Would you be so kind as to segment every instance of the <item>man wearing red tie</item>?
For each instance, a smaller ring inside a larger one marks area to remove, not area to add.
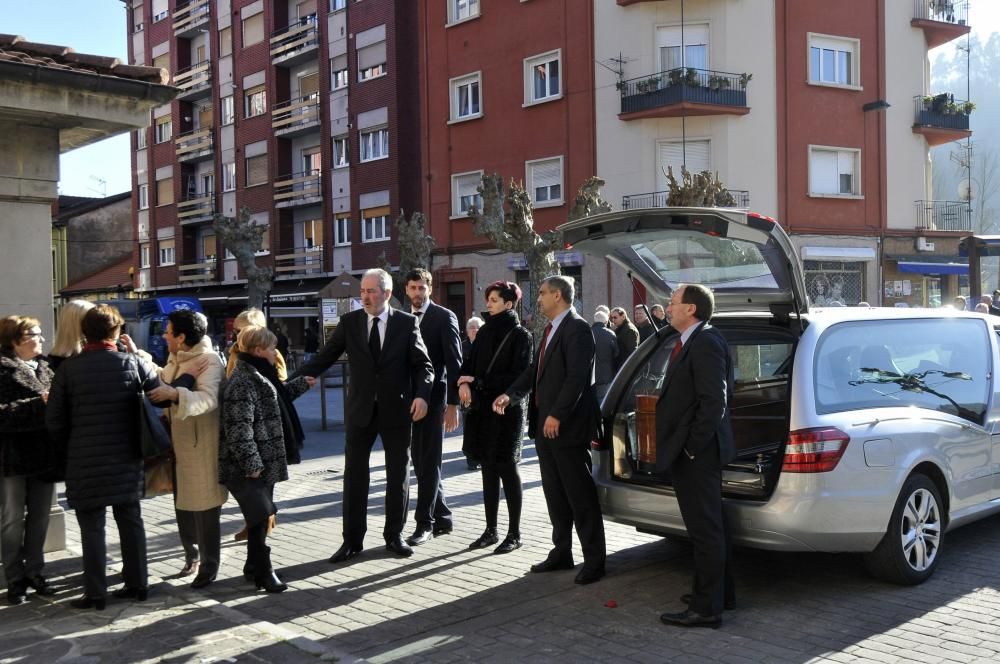
[[[494,411],[502,414],[509,403],[531,393],[529,401],[529,434],[535,438],[546,502],[553,529],[552,539],[554,547],[545,560],[531,567],[531,572],[540,573],[573,568],[572,533],[575,524],[585,562],[574,580],[580,585],[592,583],[604,576],[606,552],[603,519],[591,471],[590,444],[597,432],[600,414],[593,386],[595,343],[589,324],[573,310],[574,291],[573,280],[562,276],[550,276],[543,280],[538,293],[538,309],[549,321],[533,362],[493,404]]]

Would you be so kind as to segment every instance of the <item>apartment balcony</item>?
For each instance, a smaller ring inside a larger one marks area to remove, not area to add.
[[[297,247],[285,250],[275,256],[275,272],[279,274],[306,274],[323,272],[323,246],[319,245],[310,247]]]
[[[970,33],[968,22],[968,0],[914,0],[914,13],[911,22],[911,26],[923,29],[928,50]]]
[[[196,282],[215,281],[216,265],[215,256],[205,258],[202,262],[178,265],[178,281],[183,283]]]
[[[270,39],[270,53],[272,64],[277,66],[290,67],[318,57],[319,37],[317,26],[317,19],[315,15],[311,15],[273,33]]]
[[[321,178],[320,171],[283,175],[278,181],[274,182],[274,200],[276,208],[289,208],[306,206],[318,204],[322,201]]]
[[[660,191],[640,194],[627,195],[622,197],[622,210],[667,207],[668,191]],[[729,197],[720,197],[716,202],[717,207],[748,209],[750,205],[750,198],[749,191],[728,189]]]
[[[916,215],[915,229],[921,231],[946,231],[967,233],[972,232],[972,225],[971,208],[969,203],[962,201],[947,201],[919,200],[914,202]]]
[[[320,125],[320,111],[319,94],[279,103],[272,108],[272,127],[274,135],[278,137],[289,138],[310,132],[318,130]]]
[[[173,77],[173,85],[180,89],[176,99],[190,101],[200,99],[211,95],[212,89],[211,62],[207,60],[176,72]]]
[[[973,103],[960,100],[956,102],[951,94],[944,93],[932,96],[914,96],[914,117],[913,132],[924,136],[929,146],[935,146],[971,136],[969,117],[975,107]]]
[[[677,68],[670,70],[623,81],[619,85],[621,100],[620,120],[690,116],[745,115],[750,111],[746,104],[746,87],[752,75],[730,73],[690,68]]]
[[[176,205],[177,213],[177,217],[180,224],[184,225],[200,223],[212,220],[215,213],[215,196],[211,193],[195,193],[186,198],[181,199]]]
[[[210,0],[191,0],[186,3],[181,2],[175,9],[172,15],[173,19],[172,27],[175,38],[190,38],[202,32],[207,32],[209,28],[210,10]]]
[[[179,134],[175,139],[175,155],[178,161],[187,163],[209,160],[214,158],[214,146],[213,133],[211,129],[196,129]]]

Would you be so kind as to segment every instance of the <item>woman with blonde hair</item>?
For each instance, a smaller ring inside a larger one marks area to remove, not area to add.
[[[251,325],[243,328],[238,337],[232,372],[224,390],[222,409],[223,435],[219,442],[219,482],[227,486],[239,504],[248,527],[247,562],[243,573],[252,577],[256,586],[272,593],[281,592],[287,588],[273,571],[266,541],[269,519],[277,512],[273,502],[274,484],[289,479],[286,449],[296,435],[289,411],[295,413],[291,402],[311,387],[315,379],[303,376],[285,383],[278,378],[275,365],[277,336],[265,327]]]
[[[230,347],[227,365],[227,378],[232,375],[238,350],[236,341],[240,332],[248,326],[256,326],[267,328],[266,318],[261,310],[256,308],[251,308],[241,312],[233,321],[233,342]],[[275,366],[279,379],[283,382],[287,380],[287,371],[285,361],[280,352],[276,354]]]
[[[48,362],[52,370],[56,370],[63,360],[78,355],[82,351],[84,342],[81,325],[84,315],[96,305],[88,301],[76,299],[65,303],[61,309],[55,338],[48,357]]]

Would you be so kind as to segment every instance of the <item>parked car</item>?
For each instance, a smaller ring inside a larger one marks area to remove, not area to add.
[[[783,551],[861,552],[874,576],[897,583],[914,585],[927,579],[938,565],[946,531],[1000,511],[1000,400],[994,369],[1000,359],[998,318],[950,310],[874,308],[809,309],[802,272],[788,236],[773,219],[730,209],[665,208],[607,213],[563,225],[565,241],[576,250],[604,256],[628,270],[659,301],[666,301],[680,283],[702,283],[714,289],[717,312],[712,322],[729,340],[735,371],[734,398],[730,408],[738,457],[722,473],[726,515],[734,544]],[[603,401],[604,434],[593,446],[593,472],[606,518],[655,534],[686,534],[669,479],[655,474],[655,408],[677,333],[666,327],[645,341],[620,370]]]

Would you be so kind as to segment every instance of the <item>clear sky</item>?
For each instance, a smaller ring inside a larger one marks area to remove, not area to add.
[[[127,62],[127,38],[125,4],[120,0],[0,0],[0,32],[21,35],[32,41],[70,46],[79,52],[117,57]],[[130,188],[129,136],[125,134],[66,154],[61,159],[60,193],[85,196],[120,193]],[[1000,32],[1000,0],[971,0],[969,22],[974,32],[984,43],[992,32]],[[934,50],[931,57],[954,47],[953,42]]]

